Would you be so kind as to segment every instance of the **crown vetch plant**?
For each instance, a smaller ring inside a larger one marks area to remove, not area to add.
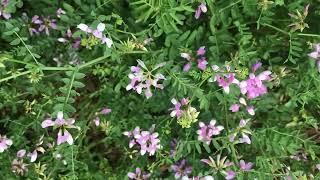
[[[136,179],[228,180],[237,179],[320,179],[320,133],[319,129],[320,101],[320,45],[319,22],[320,2],[308,0],[191,0],[98,0],[94,1],[76,0],[47,1],[39,0],[0,0],[0,161],[1,179]]]

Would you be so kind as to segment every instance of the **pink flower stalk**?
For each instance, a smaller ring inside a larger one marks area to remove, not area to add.
[[[232,104],[229,109],[230,110],[233,112],[238,112],[240,108],[240,105],[238,104]]]
[[[129,148],[131,148],[135,145],[139,145],[140,147],[140,154],[143,155],[147,153],[151,156],[154,155],[157,150],[161,148],[160,141],[158,138],[159,134],[157,133],[153,133],[152,130],[154,128],[150,128],[152,129],[148,131],[141,131],[139,127],[136,127],[132,132],[128,131],[124,132],[123,134],[128,137],[131,138],[132,138],[129,143]]]
[[[10,147],[13,143],[14,142],[10,139],[5,136],[7,135],[1,136],[0,134],[0,153],[4,152],[4,151]]]
[[[266,81],[271,79],[270,74],[271,76],[271,71],[263,71],[263,72],[256,76],[255,74],[251,73],[250,74],[248,79],[239,83],[239,86],[242,94],[247,95],[248,100],[249,99],[253,99],[267,93],[267,88],[263,83],[263,81]],[[254,70],[256,71],[258,67],[262,66],[261,65],[257,66],[258,65],[254,65],[253,71]]]
[[[142,172],[140,168],[136,168],[135,173],[129,172],[127,175],[129,179],[140,180],[145,180],[149,179],[151,175],[150,173]]]
[[[224,74],[223,76],[217,75],[216,74],[215,79],[218,83],[218,86],[223,88],[224,92],[228,94],[230,93],[230,85],[233,84],[239,84],[239,81],[235,78],[235,74],[233,73],[229,73],[231,74]]]
[[[57,145],[59,145],[66,142],[70,145],[72,145],[74,140],[73,139],[72,135],[66,130],[69,128],[74,128],[79,129],[79,127],[72,124],[76,123],[75,122],[75,120],[71,118],[69,119],[64,119],[63,116],[63,112],[59,111],[55,120],[56,121],[52,121],[52,119],[47,119],[43,121],[41,125],[43,127],[41,128],[46,128],[52,126],[55,128],[59,128],[57,140]]]
[[[197,132],[198,136],[199,134],[198,139],[200,141],[202,141],[209,145],[211,141],[212,136],[215,135],[219,135],[220,133],[224,128],[223,126],[215,126],[216,124],[216,120],[211,120],[209,124],[207,125],[202,122],[199,123],[200,128]]]
[[[175,174],[175,179],[181,179],[183,177],[187,176],[192,173],[192,168],[191,166],[187,166],[186,161],[187,160],[183,159],[179,161],[173,165],[171,165],[171,169]]]
[[[195,18],[198,19],[200,18],[198,17],[200,17],[202,13],[206,13],[207,12],[207,8],[205,4],[206,3],[201,3],[198,7],[196,11],[195,12]]]
[[[128,76],[131,80],[130,84],[127,85],[126,89],[127,91],[131,90],[131,89],[135,91],[139,94],[144,93],[147,99],[148,99],[153,96],[152,92],[151,91],[152,86],[158,89],[163,89],[164,87],[163,85],[158,83],[158,81],[162,81],[166,79],[163,74],[158,73],[154,75],[153,76],[152,72],[165,65],[165,63],[161,63],[157,65],[151,70],[149,70],[146,66],[141,60],[137,60],[138,64],[138,66],[132,66],[131,68],[131,72]]]
[[[244,160],[240,160],[239,165],[240,165],[240,169],[243,171],[250,171],[252,169],[253,163],[249,162],[247,164]]]
[[[318,72],[320,72],[320,43],[318,44],[316,44],[315,47],[315,51],[308,54],[308,56],[316,60]]]
[[[93,29],[88,26],[88,25],[82,23],[77,26],[77,28],[78,28],[83,31],[87,33],[87,34],[91,34],[98,39],[100,39],[102,44],[106,44],[108,48],[112,48],[111,47],[113,43],[113,41],[111,39],[106,37],[103,33],[103,32],[105,29],[105,24],[101,23],[98,24],[96,29]]]
[[[63,9],[59,8],[56,12],[57,17],[60,18],[61,18],[61,15],[65,15],[66,13]]]

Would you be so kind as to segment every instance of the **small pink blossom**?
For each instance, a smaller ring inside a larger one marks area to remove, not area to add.
[[[0,134],[0,153],[4,152],[4,151],[10,147],[13,143],[14,142],[10,139],[5,136],[7,135],[1,136]]]
[[[67,129],[70,128],[74,128],[79,129],[79,127],[72,124],[76,123],[75,122],[75,120],[71,118],[69,119],[64,119],[63,116],[63,112],[59,111],[61,112],[58,112],[57,117],[53,122],[52,119],[47,119],[43,121],[41,125],[43,129],[51,126],[54,126],[55,128],[59,128],[59,130],[57,140],[57,145],[59,145],[66,142],[71,145],[73,144],[73,138],[72,136]]]
[[[201,3],[198,7],[196,11],[195,12],[195,18],[198,19],[200,18],[198,17],[200,17],[202,13],[206,13],[207,12],[207,8],[205,4],[206,3]]]
[[[206,50],[205,51],[205,46],[201,46],[197,51],[197,56],[203,56],[205,54]]]
[[[57,17],[60,18],[61,18],[61,15],[65,15],[66,13],[63,9],[59,8],[56,12]]]
[[[162,63],[155,65],[155,67],[151,70],[149,70],[146,66],[143,61],[139,60],[137,60],[138,64],[138,66],[132,66],[131,68],[131,72],[128,76],[131,81],[130,82],[126,87],[126,91],[132,90],[136,91],[139,94],[144,93],[147,99],[149,99],[153,95],[151,91],[152,86],[158,89],[162,89],[164,88],[163,84],[159,83],[159,81],[162,81],[166,79],[163,74],[159,73],[153,74],[151,73],[153,72],[159,68],[163,67],[166,63]]]
[[[199,124],[200,128],[197,132],[198,136],[198,140],[202,141],[209,145],[211,141],[212,136],[215,135],[219,135],[220,133],[224,128],[223,126],[215,126],[216,124],[216,120],[211,120],[209,124],[207,126],[205,123],[201,122]]]
[[[127,175],[129,179],[138,180],[145,180],[149,179],[151,175],[150,173],[142,172],[140,168],[136,168],[135,173],[129,172]]]
[[[229,170],[226,172],[226,176],[225,179],[228,180],[233,180],[236,176],[236,172],[232,171],[233,170]]]
[[[250,171],[252,169],[253,163],[249,162],[247,164],[244,160],[240,160],[239,165],[240,165],[240,169],[244,171]]]
[[[223,88],[224,92],[227,94],[229,94],[230,90],[230,87],[228,87],[232,84],[237,84],[240,82],[235,78],[235,74],[233,73],[229,73],[231,74],[224,74],[223,76],[217,75],[216,74],[215,78],[218,83],[218,86]]]
[[[152,127],[149,131],[141,131],[139,127],[136,127],[132,132],[128,131],[124,132],[123,134],[131,139],[129,143],[129,147],[131,148],[135,146],[135,145],[140,146],[140,154],[143,155],[147,153],[151,156],[154,155],[157,150],[161,148],[160,142],[159,137],[158,139],[159,134],[155,132],[154,134],[153,129]]]
[[[240,105],[238,104],[235,104],[231,105],[232,106],[228,109],[231,110],[233,112],[238,112],[240,108]]]
[[[201,70],[205,70],[208,63],[205,57],[201,57],[203,58],[197,60],[198,62],[198,63],[197,67]]]

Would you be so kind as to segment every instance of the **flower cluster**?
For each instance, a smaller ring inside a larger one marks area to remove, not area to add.
[[[140,95],[143,91],[147,99],[153,96],[151,89],[152,87],[160,89],[164,89],[164,86],[158,82],[166,79],[164,75],[160,73],[152,74],[152,72],[164,66],[165,64],[166,63],[162,63],[157,65],[151,70],[148,69],[145,64],[141,60],[137,60],[138,64],[138,66],[131,66],[131,73],[127,76],[130,78],[131,82],[126,86],[126,90],[134,90]]]
[[[230,110],[233,112],[237,112],[241,109],[240,108],[242,104],[246,109],[249,115],[250,114],[251,116],[255,115],[254,107],[252,106],[248,106],[246,101],[245,99],[241,97],[240,99],[239,97],[239,100],[240,104],[236,103],[231,105],[229,109]]]
[[[129,179],[138,180],[145,180],[149,179],[151,175],[150,173],[142,172],[140,168],[136,168],[135,173],[129,172],[127,175]]]
[[[64,119],[63,116],[63,112],[59,111],[57,114],[57,117],[54,122],[52,119],[47,119],[43,121],[41,125],[43,127],[41,128],[46,128],[52,126],[55,128],[59,128],[59,130],[57,140],[57,145],[59,145],[66,142],[70,145],[72,145],[74,140],[73,139],[72,135],[66,130],[69,128],[74,128],[79,129],[79,127],[72,124],[76,123],[75,122],[75,120],[71,118],[69,119]]]
[[[112,112],[112,110],[106,107],[104,108],[99,112],[96,112],[96,116],[93,121],[95,122],[93,123],[97,126],[101,125],[100,124],[100,119],[99,115],[106,115]]]
[[[50,19],[50,17],[41,17],[37,15],[34,15],[31,20],[31,23],[29,25],[29,32],[31,36],[35,34],[39,34],[44,31],[48,37],[50,34],[50,29],[56,29],[57,27],[56,20],[54,19]],[[27,19],[26,14],[24,14],[24,15]]]
[[[197,132],[198,136],[198,140],[201,141],[202,141],[209,145],[211,141],[212,136],[217,135],[221,134],[219,133],[225,128],[222,126],[216,126],[216,120],[211,120],[209,124],[207,126],[205,123],[201,122],[199,124],[200,128]]]
[[[7,138],[6,135],[2,136],[0,134],[0,153],[4,152],[4,151],[10,147],[13,143],[11,139]]]
[[[73,34],[70,29],[68,29],[65,35],[65,37],[58,38],[57,40],[62,43],[72,42],[72,48],[77,49],[79,48],[81,41],[82,40],[78,37],[79,38],[74,38],[73,40],[72,36]]]
[[[1,16],[6,19],[7,19],[11,18],[11,14],[6,12],[6,10],[5,10],[7,5],[9,4],[9,0],[1,0],[0,7],[0,18]]]
[[[192,170],[192,167],[187,165],[185,159],[183,159],[181,160],[176,163],[172,165],[171,164],[171,169],[175,174],[175,179],[179,179],[186,176],[187,178],[190,173],[191,175]]]
[[[271,71],[264,71],[262,72],[258,75],[257,76],[254,74],[256,70],[258,70],[261,66],[262,65],[259,61],[258,63],[254,64],[252,70],[254,70],[250,74],[248,79],[240,82],[239,85],[240,89],[242,94],[247,96],[248,99],[253,99],[267,93],[267,87],[262,83],[265,81],[267,81],[271,79],[270,74],[271,76]]]
[[[203,46],[198,49],[196,54],[197,56],[197,66],[201,71],[205,70],[208,63],[205,56],[204,56],[206,51],[205,48],[205,46]],[[192,65],[192,63],[195,59],[189,53],[185,53],[185,52],[180,54],[182,58],[186,59],[188,62],[184,65],[183,70],[184,71],[189,71]]]
[[[217,73],[212,80],[211,78],[210,81],[215,81],[217,82],[219,87],[222,87],[225,93],[229,94],[230,90],[230,86],[231,84],[235,84],[238,85],[239,83],[239,82],[235,77],[235,73],[231,72],[231,67],[229,65],[225,65],[225,71],[221,70],[221,68],[220,67],[216,65],[212,65],[212,70]]]
[[[155,132],[153,132],[154,127],[150,128],[150,130],[148,131],[141,131],[139,127],[137,127],[132,131],[127,131],[123,133],[123,134],[131,139],[129,143],[129,148],[131,148],[135,145],[139,146],[140,150],[140,154],[143,155],[147,153],[149,153],[149,157],[150,156],[154,155],[157,150],[161,148],[160,141],[158,138],[159,134]]]
[[[174,108],[170,108],[169,110],[171,110],[170,116],[172,117],[176,117],[178,121],[177,122],[184,128],[190,128],[192,123],[197,122],[198,120],[197,118],[199,114],[196,109],[190,106],[189,101],[187,98],[183,98],[179,103],[176,99],[172,98],[171,102],[174,106]]]
[[[239,123],[239,125],[235,130],[229,137],[230,142],[243,143],[247,144],[251,144],[251,140],[249,136],[247,136],[251,134],[251,132],[245,128],[247,127],[246,126],[249,120],[247,120],[241,119]],[[238,134],[241,134],[241,136],[236,142],[235,139],[236,138]]]
[[[108,48],[112,48],[111,47],[113,43],[113,41],[109,38],[106,37],[103,33],[103,32],[105,29],[105,25],[104,23],[100,23],[98,24],[96,29],[93,29],[88,26],[88,25],[82,23],[77,26],[77,28],[78,28],[84,32],[88,34],[92,34],[95,38],[100,39],[102,44],[106,44]]]

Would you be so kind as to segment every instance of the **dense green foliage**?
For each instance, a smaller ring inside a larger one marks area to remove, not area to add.
[[[315,44],[320,43],[320,0],[127,0],[97,0],[93,1],[79,0],[9,0],[8,6],[0,5],[0,12],[11,13],[11,18],[0,17],[0,135],[11,139],[14,143],[0,155],[1,179],[127,179],[127,172],[134,172],[137,166],[151,174],[151,179],[174,179],[174,174],[170,166],[183,158],[193,168],[189,177],[211,175],[216,179],[224,179],[225,171],[213,168],[200,161],[210,156],[215,160],[218,155],[225,156],[235,164],[230,168],[237,173],[236,179],[282,179],[290,177],[294,179],[320,179],[320,173],[316,166],[320,161],[320,134],[318,125],[320,121],[320,77],[315,60],[308,56],[314,49]],[[269,92],[246,102],[255,108],[255,116],[250,116],[245,109],[233,114],[229,109],[231,105],[239,102],[239,97],[244,97],[236,85],[231,85],[229,95],[217,83],[211,81],[217,73],[210,65],[218,65],[222,70],[224,65],[228,65],[239,81],[247,80],[252,67],[258,60],[262,63],[261,69],[272,71],[270,82],[265,82]],[[129,76],[131,66],[136,66],[139,58],[149,69],[158,65],[162,66],[152,72],[164,74],[163,89],[151,87],[153,96],[147,99],[144,93],[140,95],[132,90],[125,90],[130,81]],[[138,149],[128,147],[130,139],[123,135],[123,132],[132,130],[137,126],[146,131],[154,124],[162,146],[153,156],[141,155]],[[58,128],[42,128],[41,123],[48,118],[56,118],[59,111],[63,112],[65,117],[74,118],[77,128],[68,129],[74,140],[73,144],[64,143],[60,145],[56,143]],[[178,100],[189,97],[190,105],[200,114],[191,121],[189,116],[178,123],[176,118],[170,116],[171,98]],[[198,140],[199,122],[209,123],[210,119],[216,119],[218,124],[223,126],[224,130],[208,145]],[[25,157],[24,163],[28,164],[28,171],[22,175],[12,172],[12,162],[16,157],[17,151],[24,149],[29,153],[40,146],[44,148],[44,152],[38,151],[38,159],[31,163],[29,157]],[[197,49],[205,45],[208,65],[202,72],[194,63],[189,71],[182,71],[187,60],[181,57],[181,53],[188,53],[194,57]],[[81,22],[95,29],[100,22],[105,24],[104,34],[114,42],[111,47],[101,43],[99,39],[77,28]],[[241,119],[249,119],[246,131],[250,132],[252,144],[240,144],[229,140],[231,134],[238,131],[238,124]],[[34,15],[56,20],[56,27],[49,27],[49,36],[43,31],[31,35],[29,29],[39,25],[31,22]],[[254,164],[251,171],[241,171],[238,167],[241,159]],[[196,20],[195,12],[202,1],[208,9]],[[177,142],[175,155],[170,155],[171,142],[175,138]],[[113,109],[108,115],[99,112],[106,107]],[[81,38],[79,48],[74,48],[73,43]],[[191,128],[182,128],[182,123],[189,123]],[[99,117],[100,125],[96,126],[93,120]],[[60,7],[64,12],[57,17],[57,11]],[[43,136],[43,144],[37,145],[40,137]],[[66,32],[69,28],[73,34],[69,37]],[[309,3],[308,15],[304,10]],[[65,42],[57,41],[63,37]]]

